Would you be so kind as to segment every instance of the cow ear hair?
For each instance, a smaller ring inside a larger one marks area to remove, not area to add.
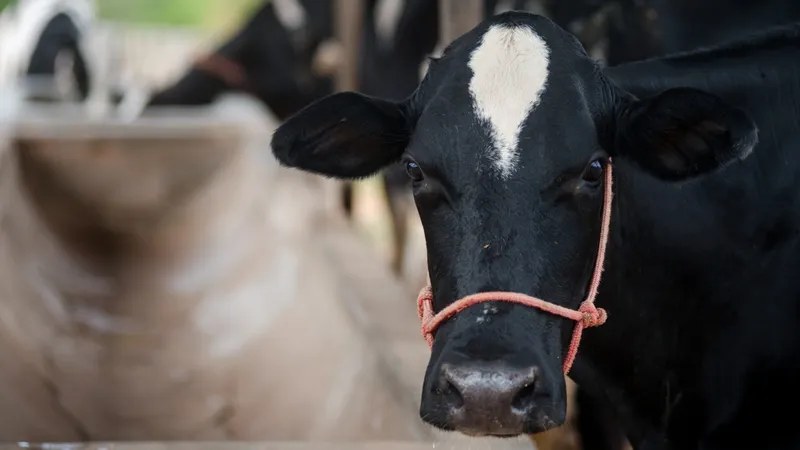
[[[752,119],[742,110],[732,106],[717,96],[697,89],[687,88],[676,88],[666,90],[650,98],[628,101],[621,107],[616,126],[615,141],[615,153],[632,160],[649,172],[662,179],[675,181],[683,180],[714,171],[736,160],[746,159],[758,141],[758,130]]]
[[[288,119],[274,132],[271,143],[272,152],[282,165],[336,178],[355,179],[369,176],[400,158],[409,142],[412,130],[405,105],[364,95],[356,92],[342,92],[325,97],[307,106]]]

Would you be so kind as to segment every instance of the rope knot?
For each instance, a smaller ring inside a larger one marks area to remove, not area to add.
[[[579,311],[582,315],[581,321],[584,327],[585,328],[601,326],[607,321],[607,312],[602,308],[598,308],[591,302],[584,301],[579,307]]]

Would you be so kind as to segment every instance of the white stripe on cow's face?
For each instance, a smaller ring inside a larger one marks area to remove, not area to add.
[[[306,25],[306,11],[302,4],[297,0],[273,0],[273,3],[278,19],[285,28],[291,31],[295,31],[300,29]]]
[[[543,39],[527,26],[494,25],[485,33],[480,44],[472,53],[468,64],[473,73],[469,88],[476,115],[490,125],[493,144],[491,156],[502,178],[506,178],[514,172],[518,156],[518,139],[523,123],[538,103],[544,91],[548,77],[549,51]]]

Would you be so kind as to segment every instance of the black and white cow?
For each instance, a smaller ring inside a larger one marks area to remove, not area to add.
[[[606,325],[588,330],[570,376],[595,396],[612,405],[636,449],[800,449],[800,432],[793,415],[777,411],[777,405],[800,401],[800,281],[791,274],[800,267],[800,50],[800,23],[722,47],[603,69],[590,59],[574,37],[542,16],[512,12],[494,16],[452,43],[432,66],[413,95],[399,103],[346,91],[315,102],[284,123],[274,134],[271,148],[281,164],[329,176],[352,178],[367,176],[396,161],[404,160],[425,231],[435,312],[469,294],[490,291],[520,292],[575,310],[586,294],[598,248],[606,172],[614,166],[614,199],[605,272],[596,303],[610,312]],[[422,394],[421,418],[437,427],[477,435],[510,436],[547,430],[564,422],[565,398],[561,367],[574,322],[525,306],[500,301],[469,306],[442,324],[436,333]]]
[[[42,33],[39,41],[40,45],[36,46],[30,60],[26,73],[30,75],[53,75],[58,73],[57,68],[59,61],[67,61],[69,73],[68,79],[74,81],[74,91],[77,99],[84,100],[88,97],[91,80],[83,49],[79,47],[82,39],[81,31],[73,18],[63,12],[58,12],[47,24]]]
[[[85,40],[94,17],[94,10],[92,2],[87,0],[19,0],[3,11],[3,22],[8,34],[4,36],[5,41],[0,43],[3,47],[5,69],[9,71],[6,75],[12,77],[56,77],[58,92],[42,89],[42,85],[28,85],[33,90],[28,93],[32,99],[53,100],[59,95],[62,99],[84,100],[89,96],[92,80],[90,63],[86,57],[87,50]]]
[[[265,1],[235,34],[207,57],[199,61],[173,84],[154,94],[147,106],[186,105],[207,105],[223,93],[233,91],[246,92],[261,100],[280,120],[284,119],[312,101],[333,92],[333,81],[330,74],[317,74],[312,66],[315,54],[320,44],[332,35],[332,3],[325,0],[280,0],[276,1]]]

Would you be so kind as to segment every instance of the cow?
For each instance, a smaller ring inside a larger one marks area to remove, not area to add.
[[[388,0],[369,0],[364,3],[363,31],[359,51],[359,90],[368,94],[386,97],[399,101],[412,93],[419,81],[419,66],[434,50],[439,38],[437,2],[426,0],[409,0],[401,3]],[[304,58],[305,63],[294,63],[307,74],[314,64],[308,64],[314,53],[332,34],[326,23],[332,20],[330,9],[321,9],[319,3],[307,1],[299,5],[308,19],[302,28],[296,25],[295,33],[315,37],[305,40],[304,50],[291,53],[290,49],[299,47],[289,39],[291,27],[279,12],[290,8],[291,2],[263,5],[235,37],[214,52],[239,66],[238,72],[267,88],[282,91],[274,84],[275,75],[266,79],[249,70],[241,55],[257,55],[264,60],[277,61],[272,66],[275,73],[287,73],[292,61]],[[155,94],[149,106],[162,106],[172,104],[205,104],[212,101],[220,92],[239,88],[237,83],[225,81],[224,71],[207,63],[194,66],[175,84]],[[408,188],[407,176],[401,164],[383,171],[384,184],[394,229],[390,266],[395,274],[402,273],[407,231]],[[291,107],[278,111],[278,117],[283,119],[323,93],[330,93],[331,86],[326,84],[311,97],[302,97],[293,89],[283,89],[288,98],[296,100]],[[343,204],[347,215],[352,214],[352,191],[349,183],[344,185]],[[255,46],[259,41],[262,49],[259,53],[238,53],[230,48]],[[261,31],[268,25],[277,38],[265,41]],[[278,107],[273,99],[267,96],[257,95],[273,111]],[[487,15],[493,14],[502,6],[487,1]],[[578,416],[584,419],[582,423],[594,424],[596,420],[586,420],[596,415],[586,412]],[[281,60],[275,55],[289,55]],[[218,65],[222,67],[226,61],[220,61]]]
[[[90,64],[85,57],[86,49],[83,43],[94,16],[94,9],[91,1],[83,0],[22,0],[2,13],[8,33],[3,51],[5,75],[10,78],[24,75],[36,77],[41,76],[55,76],[66,83],[58,83],[61,88],[58,94],[63,98],[70,98],[81,101],[89,97],[92,80]],[[36,100],[53,100],[53,93],[34,88],[29,97]]]
[[[330,71],[325,69],[315,72],[314,64],[316,51],[322,43],[332,36],[331,2],[319,0],[304,1],[306,9],[294,10],[300,6],[295,1],[264,2],[241,29],[218,48],[205,57],[200,59],[175,83],[153,94],[146,107],[174,105],[208,105],[224,92],[235,91],[247,92],[262,101],[281,121],[312,101],[332,92],[334,83]]]
[[[798,448],[800,436],[792,415],[779,414],[772,405],[799,401],[800,337],[797,330],[800,287],[791,272],[800,265],[797,194],[800,159],[795,154],[800,142],[799,23],[773,29],[726,45],[608,68],[599,67],[572,35],[544,17],[517,11],[493,16],[450,44],[432,66],[412,96],[397,102],[345,91],[308,105],[278,128],[270,142],[274,156],[285,166],[338,178],[365,177],[396,161],[403,161],[413,184],[414,197],[425,232],[431,286],[420,295],[421,317],[432,351],[422,390],[420,416],[433,426],[476,436],[511,436],[545,431],[563,423],[565,414],[564,370],[591,395],[612,407],[636,449]],[[576,358],[573,332],[589,327]]]
[[[90,76],[85,59],[79,45],[81,38],[80,31],[73,20],[66,14],[62,12],[53,17],[48,23],[44,30],[40,39],[41,45],[37,45],[33,54],[30,59],[30,63],[27,70],[27,75],[48,75],[57,73],[56,64],[60,59],[60,55],[71,59],[71,79],[75,81],[72,91],[76,93],[76,97],[82,101],[89,96]]]

